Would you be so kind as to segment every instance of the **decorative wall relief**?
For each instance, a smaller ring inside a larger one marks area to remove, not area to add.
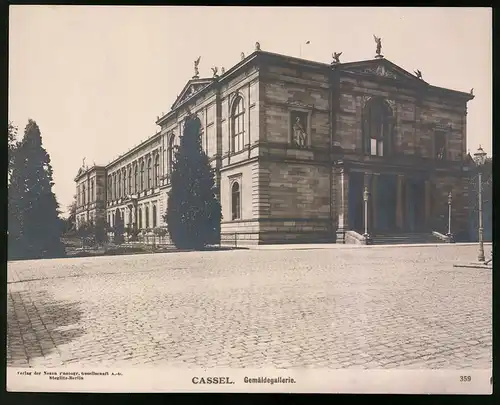
[[[391,108],[394,115],[396,108],[396,102],[393,100],[387,99],[385,100]]]
[[[372,97],[373,96],[364,95],[362,96],[361,97],[362,105],[363,109],[368,102],[369,102]]]
[[[361,73],[365,73],[370,74],[386,77],[396,79],[398,79],[398,76],[394,73],[386,69],[384,65],[381,64],[376,67],[372,67],[366,68],[361,71]]]
[[[306,104],[299,101],[290,101],[287,103],[291,108],[296,107],[300,109],[305,109],[309,110],[310,109],[312,110],[314,107],[314,105]]]

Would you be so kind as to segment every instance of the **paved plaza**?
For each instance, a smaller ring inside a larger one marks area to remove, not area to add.
[[[490,368],[492,364],[492,275],[489,269],[454,268],[453,263],[474,261],[477,251],[477,245],[441,245],[421,247],[337,247],[317,249],[274,249],[176,253],[16,262],[8,263],[8,365],[20,367],[101,366],[127,367],[131,366],[325,368],[449,368]]]

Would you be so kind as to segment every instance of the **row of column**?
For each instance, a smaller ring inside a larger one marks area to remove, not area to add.
[[[77,205],[80,206],[96,201],[96,176],[85,180],[77,186]]]
[[[123,209],[119,209],[120,214],[123,218],[125,228],[126,227],[136,225],[138,229],[152,228],[158,226],[160,222],[158,215],[158,202],[153,203],[149,203],[139,206],[130,205]],[[110,226],[115,226],[116,210],[112,210],[110,213],[109,222]]]
[[[349,172],[342,168],[334,170],[335,181],[331,190],[334,192],[333,199],[337,216],[337,228],[341,233],[349,229]],[[370,207],[369,214],[372,218],[368,218],[370,228],[376,228],[378,224],[378,210],[382,207],[378,207],[378,183],[380,174],[374,173],[364,173],[363,190],[361,189],[359,199],[363,198],[362,194],[365,187],[369,190],[368,203]],[[406,176],[401,174],[396,175],[395,218],[395,227],[401,230],[405,228],[405,215],[409,215],[405,207],[405,185]],[[424,195],[423,199],[424,203],[423,211],[425,224],[431,219],[432,200],[432,186],[430,180],[424,180]],[[414,203],[419,204],[416,200]],[[363,208],[363,216],[365,215]]]
[[[143,191],[153,187],[158,187],[160,184],[161,169],[160,154],[158,150],[128,164],[124,167],[115,171],[107,175],[108,201],[116,200],[126,195]]]

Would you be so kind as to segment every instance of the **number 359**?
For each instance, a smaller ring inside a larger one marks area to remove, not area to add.
[[[460,382],[471,382],[471,376],[460,376]]]

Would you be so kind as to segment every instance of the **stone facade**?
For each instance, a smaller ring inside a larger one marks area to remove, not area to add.
[[[184,120],[188,113],[196,114],[202,123],[202,145],[216,171],[223,216],[221,228],[224,235],[237,235],[237,239],[248,243],[327,242],[343,242],[347,230],[364,233],[365,221],[363,190],[369,191],[366,225],[370,233],[447,231],[439,220],[448,209],[448,192],[453,194],[452,229],[464,229],[467,215],[466,146],[467,102],[474,98],[470,94],[432,86],[383,58],[364,61],[330,65],[257,50],[220,76],[200,79],[196,76],[187,83],[168,113],[158,118],[159,133],[104,167],[81,170],[76,180],[79,191],[90,178],[100,178],[103,190],[95,198],[104,208],[110,224],[117,209],[124,215],[126,225],[134,225],[140,228],[165,227],[163,216],[166,210],[173,144],[178,146]],[[84,217],[90,208],[79,201],[78,215]],[[139,187],[135,180],[135,167],[139,170]],[[140,180],[142,163],[146,179]]]

